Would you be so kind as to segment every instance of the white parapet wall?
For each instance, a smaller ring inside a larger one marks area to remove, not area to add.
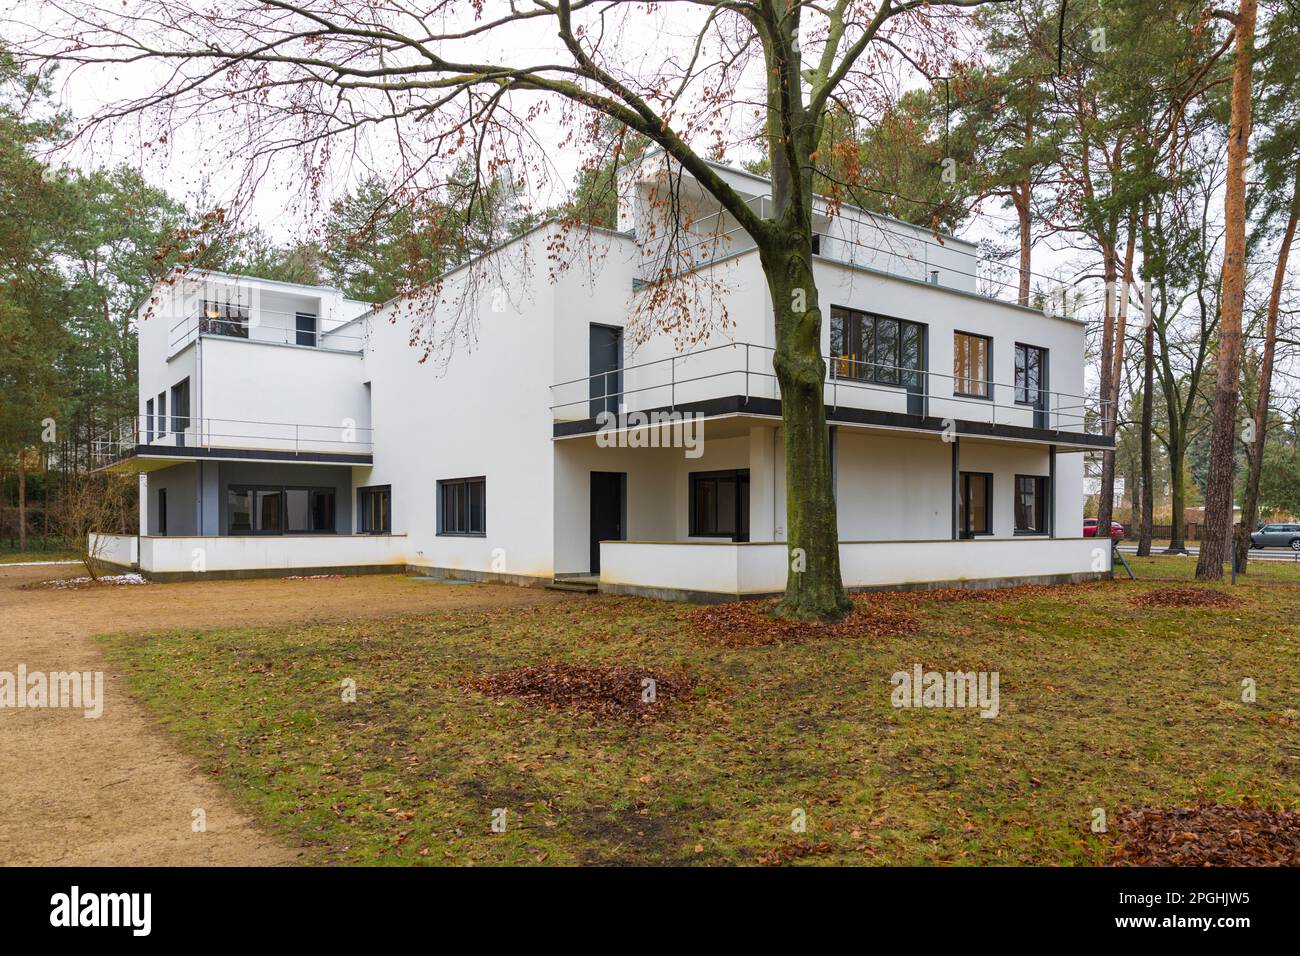
[[[138,563],[139,555],[138,551],[139,537],[134,535],[104,534],[91,533],[88,537],[88,552],[91,557],[104,562],[124,567],[135,567]]]
[[[140,537],[139,558],[140,569],[148,573],[167,575],[200,575],[206,573],[289,571],[301,569],[356,568],[404,564],[408,561],[406,535],[267,535],[184,537],[180,536]]]
[[[970,585],[1015,583],[1019,581],[1080,578],[1112,571],[1109,543],[1089,539],[1016,538],[932,541],[841,542],[840,551],[843,584],[850,588],[878,588],[953,584]],[[683,542],[609,542],[601,542],[601,587],[607,590],[640,592],[674,596],[707,595],[736,596],[770,594],[783,591],[786,585],[787,546],[783,543]]]

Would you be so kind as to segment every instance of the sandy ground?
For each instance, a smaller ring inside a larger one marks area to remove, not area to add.
[[[141,705],[129,697],[123,677],[112,672],[94,636],[100,633],[182,628],[198,632],[213,628],[275,623],[365,619],[462,607],[504,606],[568,600],[574,596],[533,588],[484,585],[442,585],[394,576],[362,576],[338,579],[223,581],[72,590],[21,590],[20,585],[83,573],[79,567],[0,568],[0,671],[87,671],[104,671],[104,710],[100,719],[86,719],[80,710],[0,708],[0,863],[7,865],[281,865],[310,860],[304,850],[278,843],[237,810],[230,796],[183,755]],[[192,810],[206,811],[206,832],[192,832]]]

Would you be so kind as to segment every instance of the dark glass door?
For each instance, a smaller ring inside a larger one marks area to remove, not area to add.
[[[595,419],[602,411],[617,415],[622,397],[622,366],[623,350],[621,329],[591,324],[589,336],[589,376],[590,415]]]
[[[1043,348],[1017,343],[1015,354],[1016,358],[1015,375],[1015,399],[1018,404],[1027,405],[1033,409],[1033,426],[1039,428],[1049,428],[1048,375],[1048,351]]]
[[[592,575],[600,571],[600,550],[599,543],[603,540],[625,540],[626,484],[626,473],[591,472],[590,512],[590,568]]]

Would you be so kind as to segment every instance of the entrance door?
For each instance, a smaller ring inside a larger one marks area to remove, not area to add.
[[[626,484],[626,473],[592,472],[590,494],[590,567],[592,575],[600,571],[600,540],[625,540]]]
[[[622,400],[622,366],[623,352],[622,329],[592,324],[589,333],[589,382],[590,414],[594,419],[602,412],[617,414]]]

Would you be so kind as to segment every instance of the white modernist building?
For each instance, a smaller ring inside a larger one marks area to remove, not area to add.
[[[772,369],[773,313],[756,249],[707,195],[686,179],[673,207],[689,228],[669,245],[654,196],[664,173],[647,164],[629,171],[616,230],[578,233],[548,222],[446,276],[435,298],[399,299],[374,309],[332,290],[214,273],[191,273],[158,288],[139,314],[139,416],[105,448],[112,468],[141,473],[140,534],[100,539],[101,556],[160,578],[416,567],[437,575],[529,583],[589,577],[604,590],[705,598],[778,592],[787,578],[781,400]],[[814,268],[824,320],[825,387],[845,585],[867,587],[1076,579],[1110,572],[1110,551],[1082,534],[1083,454],[1108,446],[1086,397],[1082,322],[1001,300],[972,244],[851,208],[818,208]],[[688,322],[664,328],[645,317],[667,254],[686,276]],[[764,179],[721,165],[717,172],[758,208],[770,201]]]

